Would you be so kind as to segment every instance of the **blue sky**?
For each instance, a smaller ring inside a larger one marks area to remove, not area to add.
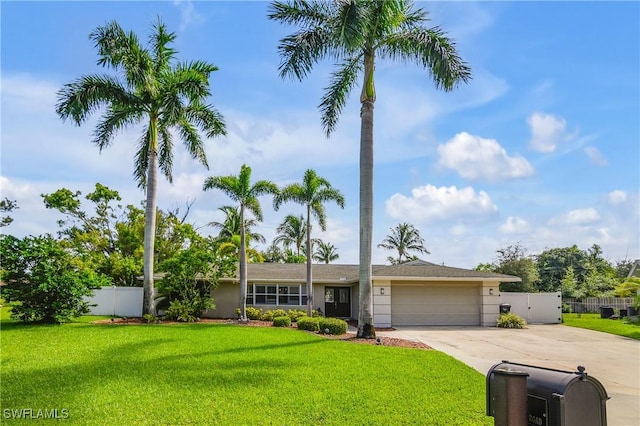
[[[416,225],[431,253],[425,260],[464,268],[494,260],[497,249],[519,242],[533,254],[548,248],[576,245],[583,249],[599,243],[607,259],[640,258],[640,86],[640,2],[417,2],[431,14],[430,26],[442,26],[456,42],[460,53],[472,68],[474,80],[451,93],[437,92],[427,74],[413,65],[378,62],[376,70],[374,243],[379,243],[394,225],[405,221]],[[330,61],[318,64],[305,82],[279,79],[277,41],[293,30],[266,19],[267,2],[178,1],[154,2],[0,2],[1,23],[1,196],[16,200],[21,208],[14,214],[15,222],[3,231],[17,235],[56,233],[58,214],[44,208],[40,195],[64,187],[89,193],[97,181],[121,192],[125,203],[139,204],[144,196],[132,179],[134,147],[141,130],[133,128],[119,135],[111,147],[101,153],[90,143],[95,117],[79,128],[55,115],[56,91],[82,74],[108,72],[96,65],[97,53],[87,35],[97,27],[114,19],[144,40],[158,15],[177,36],[178,59],[211,61],[220,68],[211,78],[212,102],[226,118],[228,136],[206,141],[209,170],[192,161],[179,145],[175,152],[173,185],[160,181],[159,206],[165,209],[183,206],[187,198],[196,200],[188,220],[199,226],[221,218],[218,208],[231,202],[221,193],[200,191],[206,176],[236,174],[244,162],[252,167],[254,179],[269,179],[281,185],[300,180],[306,168],[313,168],[346,195],[345,210],[328,205],[328,231],[316,235],[337,246],[341,263],[358,263],[358,203],[359,91],[357,87],[329,140],[322,133],[317,107],[332,68]],[[266,218],[257,230],[270,241],[286,213],[303,213],[300,207],[288,204],[274,213],[269,199],[262,200]],[[390,253],[374,246],[373,262],[382,264]]]

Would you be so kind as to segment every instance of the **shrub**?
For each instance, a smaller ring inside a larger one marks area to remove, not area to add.
[[[263,313],[260,318],[261,320],[266,321],[274,321],[272,320],[276,317],[284,316],[288,316],[285,310],[283,309],[276,309],[274,310],[268,310]]]
[[[171,301],[168,309],[167,309],[165,314],[167,318],[179,321],[188,322],[194,322],[199,320],[199,316],[202,311],[200,305],[196,302],[190,303],[189,301],[181,300],[175,300]]]
[[[273,319],[273,326],[276,327],[289,327],[291,324],[291,318],[288,316],[278,316]]]
[[[497,327],[504,328],[514,328],[521,329],[526,326],[526,321],[521,317],[513,313],[506,313],[500,315],[497,321]]]
[[[263,310],[261,308],[257,308],[249,306],[247,306],[246,309],[246,314],[248,319],[251,320],[260,320],[263,314]],[[236,316],[240,317],[241,310],[238,307],[235,311]]]
[[[562,313],[571,313],[571,305],[567,304],[568,303],[563,303],[562,306]]]
[[[323,315],[321,311],[317,310],[312,310],[312,317],[319,318],[317,317],[322,317]]]
[[[640,316],[630,316],[624,318],[624,322],[630,324],[636,325],[640,325]]]
[[[335,335],[341,335],[346,333],[348,327],[347,323],[343,320],[335,318],[319,318],[318,325],[321,333]]]
[[[297,322],[299,318],[307,315],[306,311],[297,309],[292,309],[287,311],[287,315],[291,320],[293,322]]]
[[[92,289],[109,283],[107,278],[88,269],[78,266],[78,262],[48,234],[40,237],[26,237],[22,240],[10,235],[0,235],[0,255],[2,259],[2,269],[0,269],[0,278],[5,284],[1,289],[1,296],[8,302],[19,302],[12,304],[11,317],[19,321],[29,322],[60,323],[89,312],[88,303],[82,298],[92,295]]]
[[[297,325],[298,329],[301,330],[313,331],[315,332],[319,331],[319,319],[317,318],[312,318],[305,316],[298,318]]]

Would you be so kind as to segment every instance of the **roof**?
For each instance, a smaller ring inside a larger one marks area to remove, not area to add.
[[[421,260],[417,260],[398,265],[372,265],[372,279],[380,279],[436,281],[479,281],[513,282],[522,281],[519,277],[508,275],[444,266]],[[247,268],[248,281],[275,282],[304,282],[306,278],[306,264],[258,263],[248,263]],[[359,279],[359,265],[329,264],[313,264],[313,283],[357,283]],[[226,278],[221,281],[235,280],[238,278]]]

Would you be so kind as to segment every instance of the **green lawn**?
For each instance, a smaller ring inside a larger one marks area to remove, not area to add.
[[[1,411],[4,425],[9,409],[31,408],[35,416],[38,410],[68,410],[67,424],[108,425],[271,425],[366,425],[377,424],[492,425],[493,419],[485,416],[485,383],[483,375],[441,352],[358,344],[332,340],[292,329],[262,328],[214,324],[170,325],[97,325],[84,322],[51,326],[29,326],[12,323],[3,311],[1,338]]]
[[[640,340],[640,325],[627,323],[623,320],[617,319],[604,319],[600,317],[600,314],[563,314],[563,322],[565,325],[593,330],[622,336]]]

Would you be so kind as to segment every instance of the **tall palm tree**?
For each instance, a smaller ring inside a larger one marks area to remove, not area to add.
[[[222,222],[212,221],[208,225],[220,229],[216,240],[219,242],[230,242],[234,236],[239,236],[241,228],[240,225],[240,214],[237,207],[227,205],[219,208],[219,210],[226,216]],[[257,221],[252,218],[245,218],[245,228],[247,244],[254,242],[263,243],[267,242],[262,234],[251,232],[251,228],[257,225]]]
[[[311,317],[313,309],[312,253],[311,222],[311,216],[314,216],[322,231],[326,230],[326,216],[324,204],[329,201],[334,201],[342,208],[344,208],[344,197],[340,191],[332,187],[330,183],[324,178],[318,176],[314,170],[308,169],[304,174],[302,183],[295,183],[285,186],[274,199],[274,207],[276,211],[283,202],[290,201],[306,206],[306,247],[305,252],[307,259],[306,265],[307,313]]]
[[[281,39],[279,49],[282,61],[279,68],[281,77],[294,77],[300,80],[306,77],[316,63],[325,58],[330,58],[337,62],[337,68],[331,75],[331,79],[319,106],[322,115],[321,122],[327,136],[335,129],[340,114],[357,79],[362,78],[361,105],[360,171],[360,217],[359,300],[358,337],[375,338],[373,319],[371,264],[373,213],[373,115],[376,94],[374,80],[375,58],[413,62],[426,69],[437,87],[449,91],[461,82],[467,82],[471,77],[470,68],[457,54],[455,44],[439,27],[426,28],[422,25],[427,21],[427,12],[421,9],[413,10],[413,3],[408,0],[346,0],[330,2],[315,2],[304,0],[275,1],[270,5],[268,17],[281,23],[301,27],[298,31]]]
[[[408,253],[413,251],[425,254],[429,254],[429,252],[424,245],[424,240],[420,235],[419,231],[413,225],[406,223],[400,223],[394,228],[390,228],[391,233],[377,246],[385,249],[397,251],[398,255],[397,259],[389,258],[392,264],[399,264],[403,263],[403,257],[405,262],[412,259]]]
[[[263,217],[262,210],[258,198],[259,196],[269,194],[278,194],[278,187],[271,181],[261,180],[252,185],[251,182],[251,168],[243,163],[238,176],[212,176],[207,178],[204,183],[203,190],[218,189],[222,191],[234,201],[239,204],[240,220],[240,241],[239,248],[240,310],[241,308],[240,321],[247,321],[246,310],[247,282],[247,275],[246,270],[247,259],[245,219],[245,213],[247,210],[253,214],[256,220],[261,221]]]
[[[327,264],[338,259],[339,255],[335,246],[330,243],[326,243],[322,241],[319,241],[317,248],[313,256],[313,259],[323,263]]]
[[[274,243],[278,244],[282,243],[284,248],[288,249],[293,245],[296,249],[296,256],[300,256],[300,252],[304,243],[305,243],[307,234],[306,224],[303,216],[287,215],[281,224],[276,229],[277,234],[274,239]]]
[[[63,120],[70,118],[78,127],[94,112],[105,108],[101,119],[95,128],[93,141],[101,151],[111,144],[117,132],[131,126],[144,122],[145,126],[139,141],[135,161],[134,176],[140,188],[146,189],[144,252],[144,287],[143,312],[155,316],[154,295],[154,245],[156,228],[157,182],[158,167],[168,180],[172,182],[173,148],[173,136],[170,130],[175,129],[190,155],[208,168],[203,142],[197,129],[202,130],[207,138],[226,134],[223,118],[212,106],[205,103],[210,94],[208,76],[219,68],[204,61],[175,62],[176,52],[170,45],[177,37],[168,31],[159,19],[153,26],[153,31],[149,38],[148,47],[143,47],[134,32],[126,32],[114,21],[98,28],[89,35],[98,49],[98,64],[116,70],[119,76],[93,74],[82,76],[71,83],[64,85],[57,95],[56,111]]]

